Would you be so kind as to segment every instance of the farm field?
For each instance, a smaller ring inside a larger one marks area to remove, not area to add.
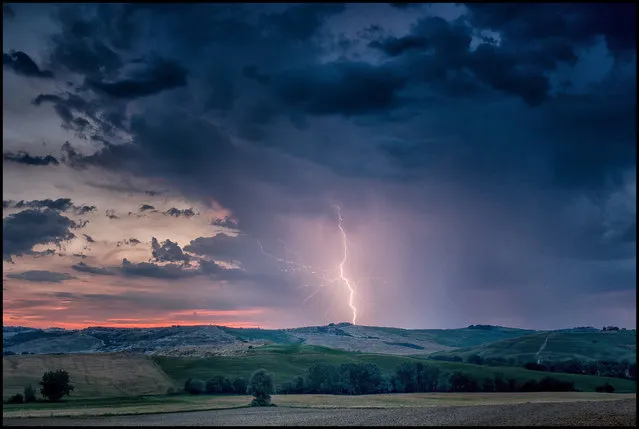
[[[443,372],[462,371],[480,380],[486,377],[493,377],[498,374],[514,378],[519,381],[538,380],[550,375],[560,380],[574,382],[577,389],[585,392],[594,391],[596,387],[607,382],[614,386],[617,393],[629,393],[636,392],[636,383],[631,380],[614,378],[533,371],[518,367],[496,367],[430,360],[415,357],[348,352],[317,346],[291,345],[269,345],[253,349],[239,357],[215,356],[206,358],[168,357],[155,356],[154,359],[167,375],[179,385],[183,385],[188,378],[209,379],[216,375],[223,375],[230,378],[235,377],[248,378],[255,369],[264,368],[273,373],[276,384],[292,380],[295,376],[304,376],[306,369],[316,362],[335,364],[354,362],[367,362],[376,364],[385,375],[392,373],[397,365],[406,361],[420,361],[437,367]]]
[[[326,409],[346,409],[355,408],[382,409],[451,406],[465,406],[534,403],[546,403],[588,401],[614,401],[637,398],[635,394],[610,394],[587,392],[538,392],[534,393],[433,393],[385,394],[350,396],[336,395],[273,395],[273,403],[280,407]],[[49,417],[66,417],[151,414],[223,409],[248,407],[251,397],[246,395],[203,395],[199,396],[185,395],[160,395],[134,398],[112,398],[100,400],[71,400],[58,404],[42,403],[3,405],[3,418]]]
[[[44,372],[64,369],[68,371],[75,389],[72,395],[79,398],[114,397],[161,394],[165,394],[169,388],[174,388],[174,383],[154,361],[145,355],[128,353],[106,353],[102,354],[18,355],[3,357],[3,400],[14,394],[22,392],[25,386],[30,384],[36,388]]]
[[[285,425],[332,426],[368,425],[373,426],[415,426],[474,425],[510,426],[521,425],[610,426],[636,426],[636,398],[616,400],[574,400],[570,401],[510,403],[497,405],[487,404],[477,405],[477,399],[471,400],[464,406],[453,405],[400,407],[322,409],[318,408],[298,408],[285,406],[257,408],[250,408],[140,415],[91,417],[87,416],[66,417],[14,418],[3,416],[3,426],[40,426],[54,425],[77,426],[130,426],[134,425],[163,426],[233,426],[256,425],[279,426]],[[531,400],[538,394],[528,393]],[[361,401],[366,401],[368,397],[357,397]],[[484,394],[469,394],[481,398]],[[306,399],[313,401],[312,395]],[[277,397],[278,402],[283,398]]]

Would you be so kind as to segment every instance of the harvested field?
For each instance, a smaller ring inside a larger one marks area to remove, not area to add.
[[[273,401],[278,407],[297,408],[332,409],[358,408],[362,409],[383,409],[450,406],[498,405],[528,403],[543,403],[589,401],[618,401],[624,399],[636,399],[636,394],[611,394],[587,392],[537,392],[535,393],[422,393],[361,395],[355,396],[310,394],[300,395],[273,395]],[[247,395],[159,395],[153,396],[122,398],[107,398],[88,400],[76,400],[57,403],[44,402],[25,404],[5,405],[3,409],[3,418],[62,417],[91,417],[119,415],[131,415],[212,410],[245,407],[249,404],[251,397]]]
[[[265,425],[271,426],[292,425],[317,426],[368,425],[375,426],[388,425],[401,426],[482,425],[519,426],[526,425],[609,426],[636,426],[636,399],[631,399],[612,401],[592,401],[514,404],[499,405],[440,406],[382,409],[310,409],[279,407],[240,409],[131,416],[98,417],[88,418],[55,418],[3,419],[3,425],[38,425],[91,426],[95,425],[124,426],[136,425],[183,426],[215,426],[238,425],[242,426]]]
[[[173,382],[152,359],[144,355],[128,353],[107,353],[101,354],[30,355],[26,356],[3,356],[3,400],[14,394],[22,392],[26,385],[31,384],[38,390],[38,384],[44,372],[54,370],[63,369],[69,372],[72,384],[76,387],[71,396],[85,398],[116,396],[114,397],[161,394],[166,394],[168,387],[175,387]]]

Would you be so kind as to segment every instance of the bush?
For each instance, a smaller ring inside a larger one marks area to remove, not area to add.
[[[61,370],[45,372],[39,384],[42,386],[40,390],[42,396],[52,402],[58,402],[63,396],[68,395],[74,390],[74,386],[70,384],[70,378],[67,371],[60,369]]]
[[[30,384],[24,388],[24,402],[27,403],[36,402],[36,394],[35,390],[31,384]]]
[[[247,392],[255,397],[251,402],[251,406],[266,406],[271,405],[271,395],[274,390],[273,376],[264,369],[257,369],[252,375],[249,381]]]
[[[18,393],[18,394],[13,395],[6,400],[5,403],[8,404],[19,404],[24,402],[24,398],[22,394]]]
[[[616,391],[615,390],[614,386],[613,386],[607,382],[603,385],[599,386],[596,387],[596,391],[602,393],[613,393]]]
[[[185,390],[187,393],[194,394],[202,394],[206,392],[206,384],[203,380],[197,379],[189,379],[185,384]]]

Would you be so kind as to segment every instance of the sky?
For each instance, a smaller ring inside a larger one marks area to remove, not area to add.
[[[335,322],[427,329],[452,328],[481,324],[540,329],[611,325],[633,328],[636,323],[636,11],[633,3],[413,4],[11,4],[3,3],[3,325],[78,328],[90,326],[142,327],[203,324],[271,328],[319,325]]]

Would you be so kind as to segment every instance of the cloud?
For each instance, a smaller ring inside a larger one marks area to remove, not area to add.
[[[17,74],[29,77],[34,77],[50,79],[54,77],[53,72],[46,70],[41,70],[33,60],[25,53],[21,51],[11,51],[8,53],[3,53],[3,68],[6,67],[11,69]]]
[[[2,7],[3,14],[3,18],[11,19],[15,18],[15,13],[13,9],[7,4],[3,4]]]
[[[68,274],[64,273],[53,272],[44,270],[32,270],[19,273],[11,273],[7,274],[7,277],[15,279],[19,279],[28,281],[33,282],[39,282],[60,283],[66,280],[74,279],[74,277]]]
[[[111,82],[107,82],[91,79],[87,79],[87,84],[91,87],[115,98],[131,99],[141,97],[149,96],[167,90],[183,86],[187,83],[186,78],[187,74],[186,70],[179,65],[173,62],[164,60],[157,60],[148,66],[146,70],[136,73],[133,77]]]
[[[152,236],[151,246],[152,244],[152,255],[155,261],[160,262],[179,262],[188,263],[190,259],[188,255],[184,254],[182,250],[178,244],[167,239],[160,244],[156,238]]]
[[[43,200],[23,201],[25,200],[17,201],[3,201],[3,207],[9,208],[13,208],[22,209],[29,208],[36,209],[47,208],[52,210],[65,211],[74,206],[70,198],[60,198],[55,200],[47,199]]]
[[[177,279],[191,277],[201,274],[196,270],[186,269],[177,264],[157,265],[158,264],[144,262],[140,263],[132,263],[125,258],[122,261],[121,271],[126,276],[148,277],[162,279]]]
[[[32,156],[25,152],[13,153],[7,152],[3,154],[3,160],[16,163],[28,165],[39,166],[43,166],[52,164],[55,165],[59,165],[59,161],[54,157],[50,155],[42,156]]]
[[[97,210],[97,207],[92,205],[93,206],[88,206],[84,205],[86,206],[79,206],[75,207],[75,213],[78,215],[84,215]]]
[[[232,229],[237,229],[237,222],[226,215],[223,219],[214,219],[211,223],[213,226],[217,226]]]
[[[139,211],[142,212],[149,210],[155,210],[155,207],[151,205],[146,204],[142,204],[144,205],[140,206]]]
[[[3,259],[10,260],[12,256],[20,256],[31,252],[33,247],[38,244],[59,244],[64,241],[74,238],[76,236],[69,230],[78,226],[67,217],[60,215],[57,211],[49,209],[40,210],[28,209],[8,216],[3,219]]]
[[[71,268],[77,271],[91,274],[102,275],[114,275],[114,272],[108,269],[104,268],[90,266],[83,262],[79,262],[79,263],[71,266]]]
[[[188,245],[184,246],[185,251],[199,255],[211,257],[218,260],[222,260],[230,262],[235,261],[240,261],[249,254],[248,249],[258,250],[257,243],[250,243],[250,238],[241,236],[235,237],[223,233],[219,233],[211,237],[199,237],[191,241]]]
[[[119,219],[120,217],[116,215],[114,209],[107,209],[105,212],[105,216],[109,218],[110,219]]]
[[[87,234],[83,234],[83,235],[88,243],[95,243],[95,241],[91,236]]]
[[[141,243],[141,241],[135,238],[131,238],[129,239],[125,239],[116,243],[116,246],[119,247],[123,244],[135,246]]]
[[[173,207],[162,213],[165,215],[177,217],[181,217],[181,216],[189,218],[197,215],[197,213],[191,208],[189,208],[181,210],[174,207]]]

